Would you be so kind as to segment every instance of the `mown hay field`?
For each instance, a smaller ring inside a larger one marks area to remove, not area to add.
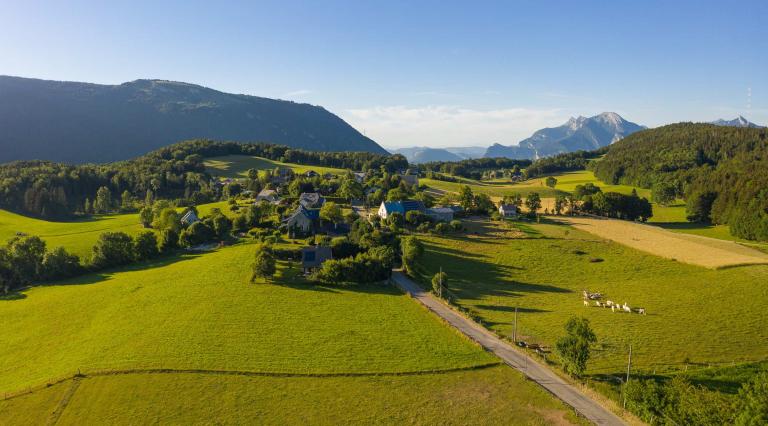
[[[223,177],[236,178],[246,177],[248,169],[265,170],[267,169],[272,170],[276,168],[288,168],[297,173],[302,173],[311,170],[321,174],[327,173],[336,174],[342,174],[348,171],[344,169],[309,165],[302,165],[290,163],[285,163],[254,156],[238,155],[230,155],[226,156],[214,157],[205,159],[204,164],[207,170],[211,175]]]
[[[557,216],[552,219],[567,224],[600,237],[658,256],[708,268],[721,268],[733,266],[755,264],[768,264],[768,254],[733,242],[706,237],[673,232],[659,227],[620,220],[595,217],[569,216]]]
[[[454,236],[425,236],[427,250],[423,272],[428,278],[442,267],[449,277],[448,287],[457,298],[457,303],[477,313],[487,327],[503,336],[511,336],[515,307],[518,307],[518,332],[528,340],[553,345],[563,333],[563,324],[572,316],[584,316],[590,320],[599,339],[598,349],[590,362],[589,373],[618,373],[625,369],[629,343],[633,345],[633,366],[650,372],[680,369],[686,366],[761,361],[768,357],[768,346],[763,344],[768,338],[761,307],[768,298],[768,265],[749,266],[716,270],[685,264],[645,253],[562,224],[525,222],[503,225],[498,222],[470,221],[470,234]],[[605,294],[607,300],[645,308],[648,315],[613,313],[610,309],[583,306],[581,293],[584,289]]]
[[[566,423],[578,421],[564,405],[455,331],[392,286],[320,287],[303,281],[297,266],[282,262],[273,283],[249,283],[249,266],[254,250],[253,244],[240,244],[204,254],[173,257],[146,264],[32,288],[0,299],[0,395],[22,391],[21,395],[0,402],[0,424],[41,423],[63,399],[70,401],[59,419],[62,424],[115,422],[242,423],[252,419],[261,423],[327,423],[364,421],[437,423],[441,416],[469,421],[506,422],[510,413],[518,415],[512,423],[547,424],[551,418]],[[70,377],[79,372],[85,375],[70,398],[71,380],[45,387],[60,378]],[[126,374],[97,375],[120,370]],[[167,373],[145,374],[160,369]],[[188,370],[210,370],[198,374]]]

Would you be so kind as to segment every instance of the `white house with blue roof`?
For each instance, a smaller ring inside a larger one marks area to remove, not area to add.
[[[415,200],[406,200],[404,201],[382,202],[378,211],[378,215],[383,219],[387,219],[389,215],[396,212],[402,214],[403,216],[410,211],[419,211],[424,213],[426,209],[422,201]]]

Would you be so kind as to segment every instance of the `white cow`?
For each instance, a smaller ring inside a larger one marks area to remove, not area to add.
[[[584,306],[588,307],[589,306],[589,302],[586,300],[583,301]]]
[[[623,304],[622,309],[626,312],[627,312],[631,313],[632,311],[630,306],[625,302],[624,301],[624,306]]]
[[[645,308],[637,308],[637,313],[640,314],[645,315],[646,313],[646,312]]]

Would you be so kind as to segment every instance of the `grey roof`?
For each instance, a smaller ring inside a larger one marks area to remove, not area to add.
[[[304,206],[308,208],[317,206],[320,204],[324,203],[324,199],[317,191],[312,193],[302,193],[299,197],[299,203]]]
[[[506,211],[517,211],[517,206],[513,204],[501,204],[500,207],[500,209],[502,209]]]
[[[325,246],[310,246],[302,248],[302,266],[305,268],[310,268],[319,267],[325,260],[333,259],[331,247]]]

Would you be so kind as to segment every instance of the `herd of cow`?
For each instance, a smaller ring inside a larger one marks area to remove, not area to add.
[[[591,306],[590,301],[593,301],[595,307],[610,308],[612,312],[625,312],[630,313],[634,312],[640,314],[646,315],[646,308],[631,308],[625,301],[624,304],[619,304],[609,300],[602,302],[603,296],[601,293],[591,293],[584,289],[583,294],[583,303],[585,307]]]

